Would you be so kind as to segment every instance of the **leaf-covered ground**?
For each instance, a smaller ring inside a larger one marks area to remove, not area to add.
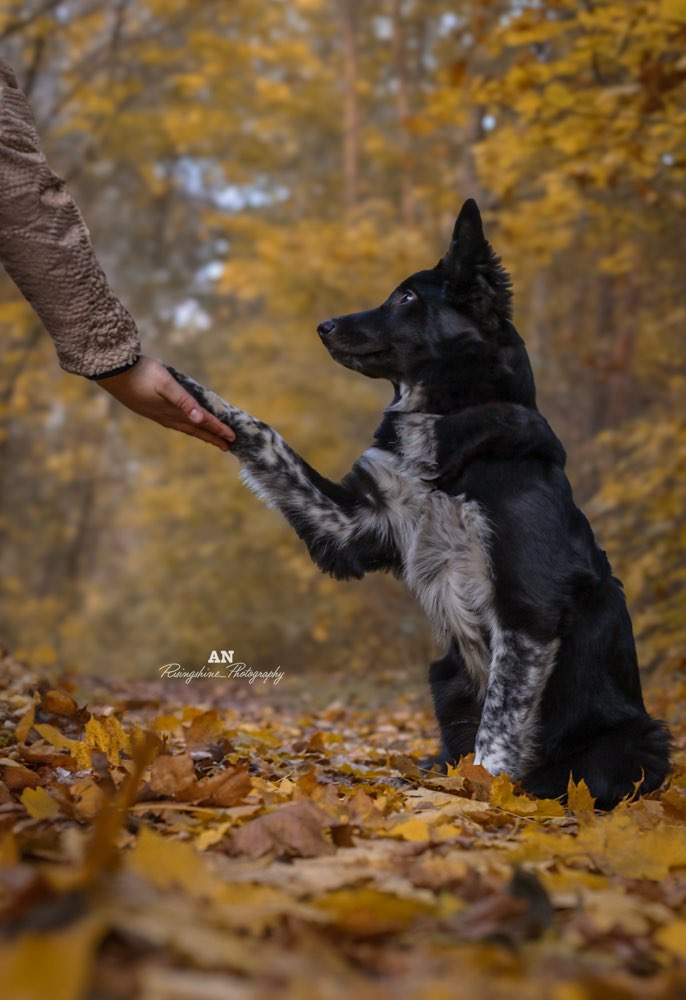
[[[414,761],[432,749],[434,728],[426,703],[382,677],[374,706],[335,697],[335,681],[319,699],[241,685],[75,682],[41,682],[7,656],[0,663],[0,982],[6,1000],[235,1000],[290,998],[429,1000],[544,996],[559,1000],[686,996],[686,683],[675,680],[668,690],[648,689],[649,706],[673,725],[677,748],[675,773],[664,789],[604,814],[595,811],[585,786],[571,789],[569,806],[529,798],[505,776],[494,778],[467,760],[447,776],[420,770]]]

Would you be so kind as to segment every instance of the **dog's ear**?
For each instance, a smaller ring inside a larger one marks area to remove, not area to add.
[[[449,249],[438,265],[446,275],[450,284],[460,295],[464,295],[475,306],[479,303],[479,312],[495,310],[502,318],[510,318],[512,294],[510,277],[485,237],[479,209],[474,199],[468,199],[464,204],[456,220]]]
[[[443,259],[445,264],[458,272],[462,270],[467,266],[482,260],[489,250],[489,246],[484,235],[483,226],[479,209],[475,200],[470,198],[464,203],[455,223],[449,250]]]

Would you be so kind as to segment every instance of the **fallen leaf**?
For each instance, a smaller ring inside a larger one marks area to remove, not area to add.
[[[43,694],[41,700],[41,706],[44,711],[57,715],[70,716],[77,714],[78,710],[78,705],[74,698],[66,691],[55,689],[51,689]]]
[[[211,898],[217,893],[217,882],[208,869],[203,858],[190,843],[163,836],[148,827],[143,827],[133,847],[126,856],[126,866],[130,868],[159,888],[166,889],[176,886],[194,897]]]
[[[40,783],[40,779],[37,773],[24,766],[20,762],[12,761],[3,767],[3,778],[5,783],[10,790],[17,791],[28,787],[33,788],[37,787]]]
[[[86,725],[84,731],[83,742],[88,749],[104,753],[109,763],[114,766],[121,764],[121,754],[133,755],[132,739],[125,731],[116,716],[109,715],[101,717],[91,716]]]
[[[156,795],[173,798],[181,797],[184,792],[190,789],[194,789],[196,781],[193,761],[189,754],[185,753],[178,754],[159,754],[153,762],[149,782],[151,791]]]
[[[30,816],[35,819],[49,819],[53,818],[59,814],[60,808],[59,803],[42,787],[34,789],[27,786],[21,796],[21,801],[27,810]]]
[[[35,701],[28,710],[22,717],[16,726],[15,735],[18,742],[25,742],[29,733],[33,726],[35,718],[36,706]]]
[[[102,916],[96,913],[66,928],[42,933],[35,932],[18,936],[8,943],[0,946],[0,978],[4,997],[13,1000],[82,1000],[86,993],[97,948],[106,928]]]
[[[405,931],[419,918],[431,912],[432,907],[417,900],[403,898],[372,888],[363,887],[358,889],[343,889],[332,892],[315,901],[315,906],[328,915],[330,922],[338,929],[358,937],[371,937]]]
[[[297,856],[312,857],[334,853],[335,849],[322,833],[331,826],[331,819],[322,809],[306,798],[280,807],[245,824],[231,835],[228,844],[229,853],[255,858],[274,852],[276,856]]]
[[[682,919],[677,919],[665,924],[657,929],[654,937],[655,943],[680,959],[686,959],[686,920]]]
[[[581,779],[577,785],[570,774],[567,792],[567,803],[569,811],[578,818],[586,818],[594,814],[595,798],[591,795],[585,780]]]
[[[416,816],[395,825],[387,830],[388,836],[395,837],[412,842],[422,842],[430,839],[430,834],[428,825]]]

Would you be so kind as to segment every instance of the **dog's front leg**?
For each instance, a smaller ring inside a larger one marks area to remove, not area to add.
[[[496,629],[492,631],[492,652],[487,690],[480,723],[476,738],[475,759],[494,775],[504,772],[515,778],[520,778],[536,759],[536,733],[539,705],[547,681],[554,667],[559,639],[540,643],[520,633]]]
[[[388,520],[384,515],[384,500],[372,474],[358,463],[341,484],[326,479],[295,453],[272,427],[225,401],[190,378],[170,369],[171,374],[206,408],[234,430],[237,438],[229,450],[239,458],[243,467],[241,477],[267,505],[277,507],[307,546],[313,560],[322,571],[341,579],[360,578],[368,571],[379,569],[397,569],[399,559]]]

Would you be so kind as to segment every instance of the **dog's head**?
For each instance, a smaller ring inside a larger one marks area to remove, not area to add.
[[[447,412],[484,402],[507,401],[535,407],[535,384],[524,345],[511,321],[511,281],[484,235],[479,209],[472,199],[466,202],[457,218],[449,250],[432,270],[419,271],[403,281],[380,307],[331,319],[319,325],[318,333],[334,360],[348,368],[373,378],[387,378],[398,389],[414,390],[414,399],[423,399],[423,408],[438,412]]]

